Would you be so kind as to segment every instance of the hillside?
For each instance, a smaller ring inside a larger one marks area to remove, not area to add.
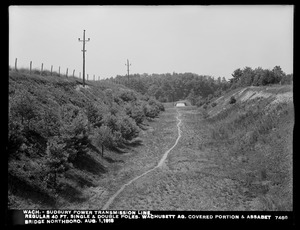
[[[209,104],[205,111],[202,107],[200,110],[208,130],[208,140],[199,146],[205,150],[207,148],[217,154],[225,169],[226,167],[231,178],[238,181],[244,185],[244,193],[251,198],[250,210],[292,210],[293,166],[293,135],[294,121],[293,88],[291,85],[287,86],[278,86],[251,87],[239,88],[229,92],[221,97],[214,100]]]
[[[88,81],[84,89],[79,79],[54,76],[41,76],[37,74],[30,75],[25,71],[21,72],[9,71],[9,129],[7,146],[8,162],[8,207],[16,209],[29,208],[47,208],[56,207],[77,201],[88,199],[88,195],[82,194],[85,188],[95,186],[102,175],[114,169],[114,154],[129,153],[133,147],[143,143],[139,138],[141,131],[147,129],[151,121],[155,119],[164,108],[162,104],[151,98],[139,94],[123,86],[107,82],[94,82]]]
[[[174,107],[174,101],[162,104],[154,99],[136,92],[120,84],[115,84],[110,81],[90,82],[83,88],[79,79],[54,76],[29,75],[25,72],[9,71],[9,125],[8,146],[8,182],[9,208],[17,209],[28,208],[97,209],[180,210],[253,210],[284,211],[293,209],[293,136],[294,120],[293,85],[276,85],[240,87],[206,97],[205,99],[194,97],[194,103],[190,103],[189,98],[177,100],[186,103],[185,107]]]
[[[122,210],[183,210],[206,211],[289,211],[293,210],[293,167],[292,154],[294,115],[292,96],[292,86],[279,86],[274,85],[266,87],[254,87],[238,88],[228,92],[221,97],[214,99],[208,105],[197,108],[196,106],[174,107],[173,103],[165,103],[165,110],[152,134],[146,133],[148,152],[139,156],[150,162],[152,158],[145,158],[151,152],[156,159],[141,170],[140,164],[134,163],[126,166],[119,172],[124,179],[110,177],[115,186],[109,186],[107,182],[100,185],[101,192],[89,204],[89,208],[101,207],[105,209]]]

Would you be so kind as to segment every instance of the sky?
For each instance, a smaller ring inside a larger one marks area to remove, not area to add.
[[[212,6],[9,6],[9,65],[14,66],[16,57],[18,61],[18,67],[28,68],[31,60],[33,68],[41,68],[41,63],[48,71],[53,64],[53,70],[57,72],[60,65],[61,72],[65,72],[67,68],[70,74],[75,68],[75,75],[82,74],[82,43],[77,40],[83,37],[83,30],[86,30],[86,39],[91,38],[86,44],[86,74],[93,75],[101,79],[127,74],[126,59],[131,63],[130,74],[157,73],[179,73],[190,72],[202,75],[207,75],[229,79],[234,70],[248,66],[254,68],[260,67],[270,69],[277,65],[281,66],[282,70],[287,73],[293,73],[293,20],[294,8],[290,5],[217,6]]]

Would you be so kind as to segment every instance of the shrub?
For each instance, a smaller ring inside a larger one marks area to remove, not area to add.
[[[236,103],[236,100],[234,96],[231,96],[230,101],[229,99],[229,104],[233,104]]]
[[[81,134],[85,134],[87,131],[88,119],[84,112],[78,107],[71,104],[66,104],[61,107],[60,113],[61,123],[61,127],[60,129],[61,133],[68,135],[71,137],[73,137]]]
[[[92,103],[91,102],[87,104],[86,109],[86,115],[89,123],[94,127],[100,127],[103,123],[104,114],[107,112],[104,104],[103,104],[100,106],[96,105],[98,104]]]
[[[149,105],[157,107],[159,110],[160,111],[165,111],[164,105],[160,102],[156,100],[152,99],[151,99],[148,101]]]
[[[38,116],[38,110],[37,112],[36,102],[32,95],[26,91],[22,91],[18,93],[14,96],[15,97],[10,98],[10,110],[11,114],[14,119],[18,118],[21,120],[21,124],[25,126],[25,121],[28,128],[29,127],[31,120]]]
[[[154,106],[150,106],[149,104],[144,104],[143,109],[144,113],[147,118],[153,119],[158,116],[159,113],[159,109],[158,108]]]
[[[136,137],[138,136],[139,130],[139,129],[135,123],[133,119],[127,116],[123,116],[121,121],[121,119],[118,120],[119,124],[120,130],[122,137],[123,138],[126,140],[131,140]]]
[[[98,127],[94,129],[94,132],[92,136],[92,140],[93,142],[97,147],[102,149],[102,158],[104,155],[104,147],[105,147],[109,148],[114,147],[112,130],[108,127],[108,126],[104,125],[99,128]]]
[[[65,150],[69,153],[69,157],[72,162],[79,154],[86,152],[85,150],[89,143],[88,136],[88,121],[87,117],[83,111],[79,107],[69,104],[67,104],[63,106],[62,105],[60,113],[61,118],[60,137],[66,144]]]
[[[134,104],[136,105],[128,104],[125,107],[125,113],[134,120],[137,125],[138,125],[142,124],[145,118],[145,116],[142,105]]]
[[[119,96],[123,101],[127,102],[132,101],[136,101],[137,99],[137,98],[134,92],[130,91],[124,91],[126,92],[121,92],[123,93],[119,94]]]
[[[131,140],[137,136],[139,132],[139,129],[134,120],[125,114],[118,114],[116,115],[107,115],[104,120],[104,124],[108,126],[111,129],[113,138],[112,138],[114,145],[118,146],[119,145],[127,141],[127,140]]]
[[[46,164],[49,168],[49,173],[53,175],[53,177],[50,177],[52,181],[55,188],[56,188],[57,184],[57,174],[62,173],[68,169],[70,165],[69,166],[68,157],[69,157],[68,153],[64,151],[65,145],[60,138],[56,137],[52,137],[54,138],[49,139],[47,144],[46,155],[46,160],[47,158]]]

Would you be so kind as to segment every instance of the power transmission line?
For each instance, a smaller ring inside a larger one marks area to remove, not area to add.
[[[83,42],[83,50],[82,48],[83,56],[83,87],[85,87],[85,53],[87,50],[85,48],[85,43],[91,40],[90,39],[89,37],[86,41],[85,36],[85,30],[83,30],[83,39],[82,41],[79,37],[78,40],[78,41]]]

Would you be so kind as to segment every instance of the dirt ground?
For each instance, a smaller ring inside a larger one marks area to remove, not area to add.
[[[227,162],[222,161],[218,156],[211,151],[203,148],[201,143],[206,140],[207,130],[205,126],[200,128],[196,126],[199,118],[194,107],[187,107],[183,108],[167,108],[167,111],[156,125],[157,129],[164,121],[166,125],[163,129],[164,136],[155,132],[163,131],[152,129],[153,137],[149,139],[149,129],[147,132],[145,138],[148,136],[148,146],[153,146],[154,152],[149,151],[146,155],[142,153],[139,157],[133,160],[135,164],[126,166],[118,174],[125,174],[130,171],[130,176],[122,181],[119,175],[119,179],[114,188],[101,197],[102,202],[107,201],[119,188],[129,180],[155,166],[164,153],[173,145],[178,135],[176,115],[179,110],[181,137],[177,145],[170,152],[164,164],[128,185],[118,194],[109,206],[109,209],[118,210],[130,209],[131,210],[251,210],[251,200],[245,196],[241,184],[231,179],[228,175],[226,167],[224,167]],[[155,136],[162,136],[160,143],[155,141]],[[151,155],[155,157],[152,160]]]

